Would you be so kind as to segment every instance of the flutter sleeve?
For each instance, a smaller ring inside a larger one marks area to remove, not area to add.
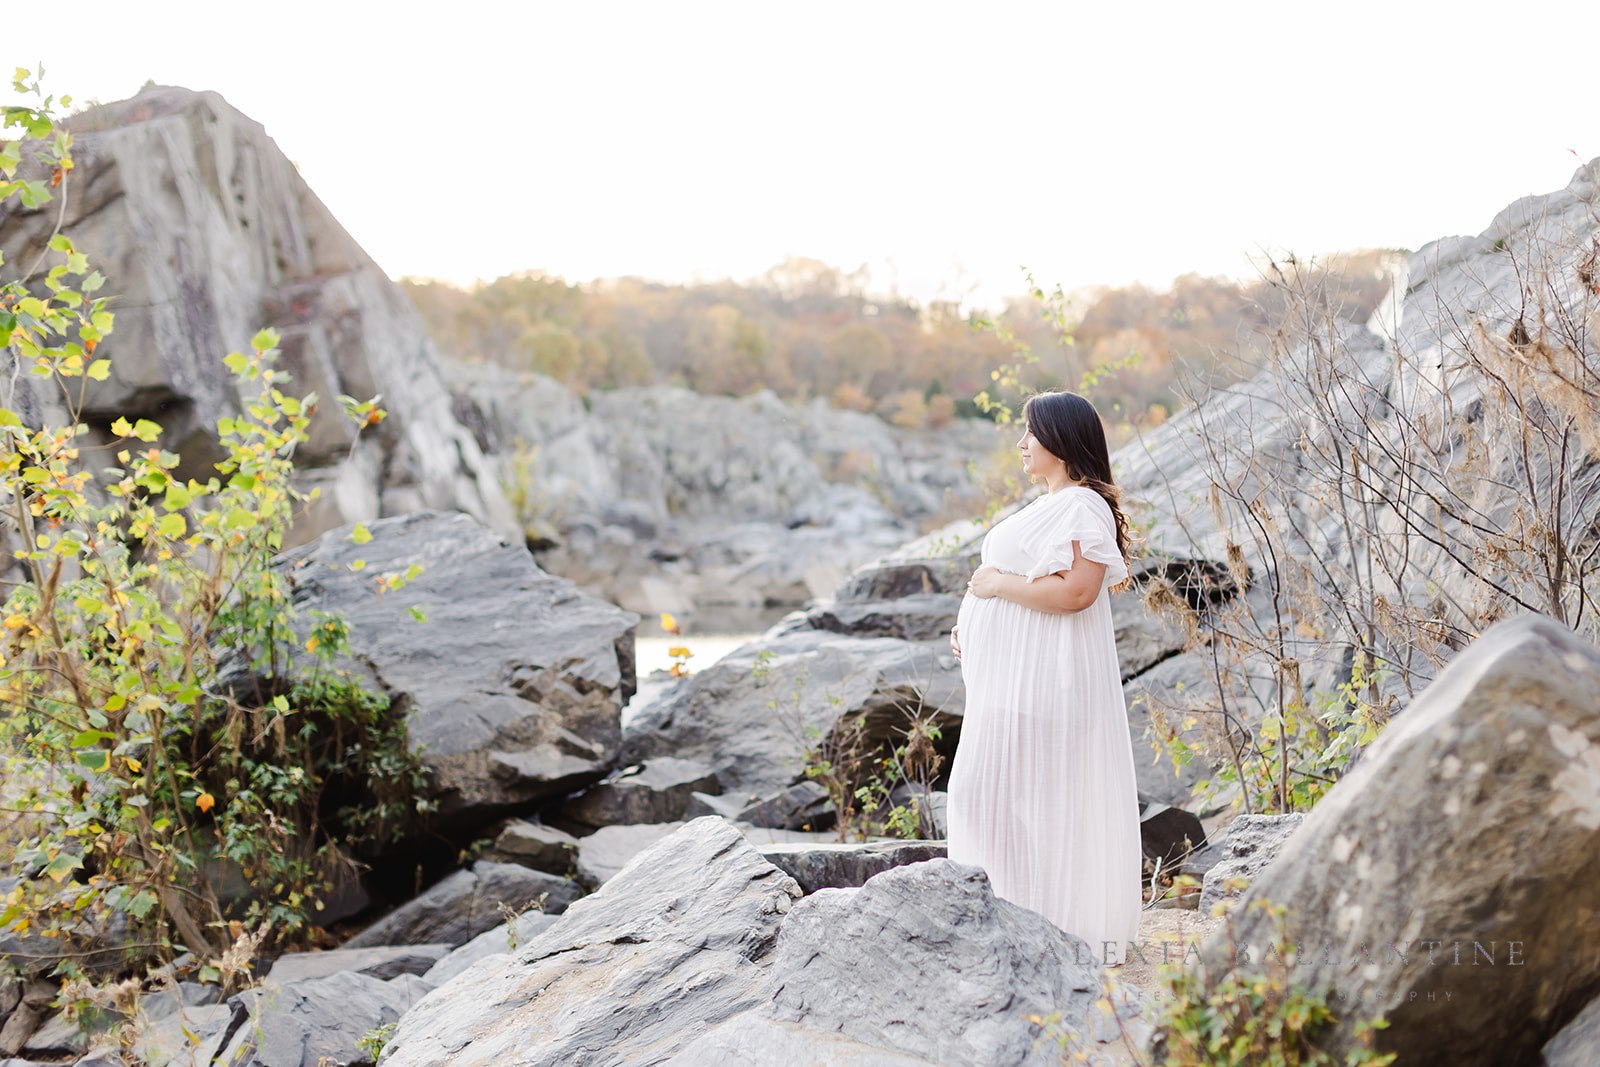
[[[1042,517],[1021,539],[1019,546],[1026,557],[1034,562],[1024,574],[1029,582],[1049,574],[1071,570],[1074,562],[1073,542],[1078,541],[1085,559],[1107,565],[1102,587],[1113,585],[1129,576],[1127,566],[1118,548],[1110,507],[1095,493],[1068,489],[1070,497],[1062,501],[1051,514]]]

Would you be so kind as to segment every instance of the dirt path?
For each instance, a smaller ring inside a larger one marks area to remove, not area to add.
[[[1222,924],[1221,918],[1191,910],[1172,909],[1144,911],[1141,916],[1139,945],[1143,955],[1131,954],[1124,965],[1109,972],[1122,981],[1134,985],[1152,999],[1161,994],[1156,972],[1163,962],[1178,964],[1187,956],[1190,963],[1194,962],[1200,945],[1211,932]]]
[[[1187,956],[1189,964],[1193,965],[1200,944],[1224,920],[1189,910],[1155,910],[1142,912],[1139,939],[1140,953],[1132,954],[1123,966],[1102,971],[1110,986],[1125,985],[1137,988],[1146,998],[1146,1019],[1150,1019],[1159,1009],[1163,992],[1156,972],[1165,963],[1181,965]],[[1063,1063],[1081,1063],[1096,1067],[1142,1067],[1149,1062],[1138,1054],[1136,1038],[1126,1037],[1122,1040],[1095,1044],[1087,1048],[1080,1046],[1072,1051],[1082,1051],[1082,1058],[1074,1058],[1069,1051]],[[1108,1021],[1108,1025],[1116,1027],[1115,1021]]]

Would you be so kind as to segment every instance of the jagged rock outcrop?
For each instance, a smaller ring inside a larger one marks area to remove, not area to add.
[[[118,416],[151,418],[166,428],[159,444],[186,459],[180,473],[206,478],[216,457],[215,422],[242,407],[222,359],[269,325],[281,335],[281,367],[294,377],[289,392],[319,396],[308,439],[297,452],[303,486],[322,488],[321,498],[293,532],[299,542],[340,524],[429,508],[464,510],[505,533],[518,530],[494,468],[454,416],[434,348],[408,299],[328,212],[265,131],[214,93],[151,85],[129,100],[99,106],[71,119],[74,161],[63,228],[106,278],[117,329],[96,353],[113,361],[109,381],[87,383],[85,419],[98,435]],[[55,228],[58,203],[37,211],[0,210],[0,247],[8,264],[31,262]],[[357,437],[338,400],[340,393],[366,399],[380,393],[389,418]],[[52,413],[56,397],[33,389],[25,375],[12,405],[31,419]]]
[[[634,686],[632,639],[637,617],[579,592],[572,582],[543,573],[522,544],[509,542],[466,515],[425,512],[370,524],[371,542],[355,545],[350,528],[337,530],[282,557],[300,620],[308,626],[315,610],[335,612],[351,625],[349,667],[392,698],[408,717],[410,737],[435,777],[440,821],[469,826],[599,779],[610,770],[621,741],[621,708]],[[381,595],[374,589],[374,575],[404,573],[415,564],[423,569],[404,587]],[[422,607],[426,622],[412,616],[412,607]]]
[[[1391,1026],[1376,1033],[1376,1046],[1408,1064],[1533,1063],[1541,1046],[1570,1022],[1600,986],[1600,919],[1593,891],[1600,877],[1600,722],[1594,698],[1600,687],[1600,651],[1551,619],[1531,616],[1496,625],[1455,659],[1370,748],[1358,766],[1329,791],[1234,908],[1233,931],[1218,931],[1201,949],[1209,979],[1215,981],[1234,964],[1236,943],[1254,946],[1257,961],[1275,936],[1271,920],[1252,904],[1265,900],[1287,907],[1287,937],[1303,946],[1294,979],[1351,1007],[1319,1043],[1334,1053],[1354,1046],[1356,1020],[1383,1014]]]

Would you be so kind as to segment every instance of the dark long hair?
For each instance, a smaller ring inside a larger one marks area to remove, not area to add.
[[[1069,391],[1034,393],[1024,404],[1023,417],[1028,429],[1041,445],[1064,463],[1068,476],[1097,492],[1109,505],[1114,519],[1118,549],[1125,561],[1129,560],[1132,539],[1128,521],[1121,507],[1121,490],[1113,482],[1108,447],[1103,423],[1092,403],[1085,396]]]

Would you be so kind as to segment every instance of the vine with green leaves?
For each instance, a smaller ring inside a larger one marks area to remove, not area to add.
[[[104,278],[62,229],[73,136],[60,120],[70,101],[45,95],[38,73],[19,68],[12,87],[31,103],[4,108],[4,128],[22,137],[0,143],[0,203],[38,212],[60,199],[48,244],[21,274],[0,277],[0,339],[8,366],[0,382],[0,529],[13,568],[0,614],[0,744],[11,767],[0,801],[18,878],[0,898],[0,929],[21,939],[11,965],[70,976],[124,972],[186,950],[205,961],[220,961],[237,943],[303,939],[323,897],[370,846],[394,837],[424,809],[425,772],[384,696],[365,691],[335,667],[348,645],[348,629],[336,616],[296,622],[284,575],[272,564],[299,509],[314,496],[294,487],[294,452],[307,433],[317,400],[289,395],[270,328],[223,361],[248,404],[215,426],[223,458],[205,480],[179,475],[181,456],[160,446],[163,427],[143,417],[90,425],[85,398],[116,369],[101,347],[116,325]],[[339,398],[360,427],[382,421],[377,402]],[[415,573],[381,576],[379,590],[399,587]]]

